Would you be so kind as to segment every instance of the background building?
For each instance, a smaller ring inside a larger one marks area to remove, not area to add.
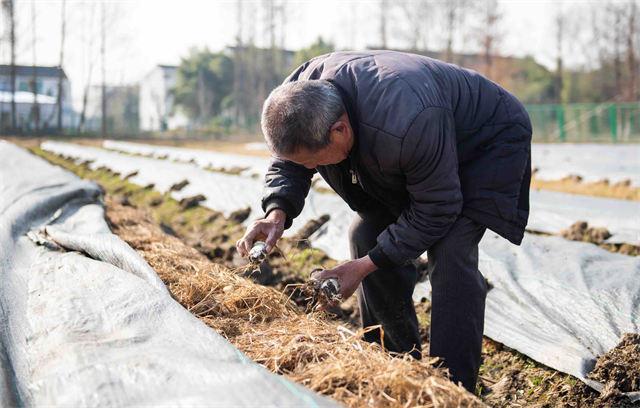
[[[139,82],[139,129],[142,131],[161,131],[183,127],[187,125],[187,119],[174,109],[174,99],[172,91],[176,84],[178,67],[167,65],[157,65]]]
[[[15,92],[13,96],[16,106],[16,127],[23,130],[40,129],[52,129],[57,127],[57,110],[58,87],[60,76],[62,76],[62,127],[67,128],[73,125],[74,113],[71,103],[71,90],[70,83],[63,69],[59,67],[41,66],[26,66],[16,65],[15,69],[16,77]],[[0,65],[0,128],[5,129],[11,129],[11,103],[12,99],[11,84],[11,65]],[[35,98],[33,83],[35,78],[35,87],[36,93]],[[37,109],[40,114],[35,114]]]

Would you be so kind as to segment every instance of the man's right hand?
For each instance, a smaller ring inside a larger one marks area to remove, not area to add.
[[[252,224],[247,230],[242,238],[236,242],[236,247],[240,255],[244,257],[247,256],[255,241],[260,240],[264,240],[266,244],[266,249],[267,253],[271,251],[283,233],[286,219],[286,214],[280,209],[273,209],[264,219],[256,220]]]

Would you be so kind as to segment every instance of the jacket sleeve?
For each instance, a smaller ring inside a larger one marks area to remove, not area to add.
[[[287,217],[285,224],[285,228],[289,228],[294,218],[300,214],[304,206],[304,202],[310,188],[311,183],[311,179],[315,171],[292,162],[280,159],[274,159],[266,173],[265,180],[265,186],[262,201],[262,208],[267,214],[274,209],[278,208],[284,211]]]
[[[448,232],[462,209],[462,196],[458,172],[455,128],[452,113],[448,109],[430,107],[424,110],[415,117],[403,140],[400,156],[400,167],[406,179],[406,187],[409,194],[409,205],[401,214],[396,222],[387,227],[377,238],[377,244],[369,253],[370,259],[380,268],[396,266],[418,257]]]

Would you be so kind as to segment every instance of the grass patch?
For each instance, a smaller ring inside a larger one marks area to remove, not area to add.
[[[542,180],[534,177],[531,182],[531,188],[537,190],[547,190],[574,194],[620,199],[635,201],[640,201],[640,188],[632,186],[625,182],[612,184],[602,181],[589,183],[583,182],[574,178],[567,178],[559,180]]]

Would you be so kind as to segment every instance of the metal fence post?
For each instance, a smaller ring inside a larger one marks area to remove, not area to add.
[[[612,141],[615,142],[617,141],[617,107],[614,103],[609,106],[609,121]]]
[[[565,117],[564,110],[564,106],[562,105],[557,105],[557,115],[559,131],[559,137],[561,142],[564,142],[566,139]]]

